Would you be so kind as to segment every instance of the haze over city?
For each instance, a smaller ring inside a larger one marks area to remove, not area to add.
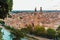
[[[60,10],[60,0],[13,0],[13,10],[34,10],[34,9],[36,6],[38,11],[40,7],[42,7],[43,9],[44,10]]]

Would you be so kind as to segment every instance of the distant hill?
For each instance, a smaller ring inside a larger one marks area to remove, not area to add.
[[[28,12],[34,12],[34,10],[12,10],[12,13],[17,13]],[[43,10],[43,12],[60,12],[60,10]],[[36,11],[39,12],[41,10]]]

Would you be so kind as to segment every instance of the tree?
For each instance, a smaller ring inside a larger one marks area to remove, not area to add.
[[[54,29],[48,28],[47,30],[47,34],[48,38],[55,38],[56,36],[56,31]]]
[[[2,36],[1,29],[3,28],[0,28],[0,40],[2,40]]]
[[[30,25],[28,25],[27,28],[28,33],[32,34],[33,31],[33,27]]]
[[[11,11],[12,9],[13,4],[13,0],[7,0],[6,2],[8,5],[8,10]]]
[[[24,34],[28,33],[28,32],[27,28],[22,28],[21,30]]]
[[[5,18],[8,13],[8,6],[5,2],[1,1],[0,2],[0,18],[3,19]]]
[[[8,12],[12,10],[12,6],[13,2],[12,0],[0,0],[0,18],[3,19],[6,17],[8,16],[6,15],[10,14]]]
[[[56,28],[57,34],[57,39],[60,40],[60,26],[58,26],[57,30]]]
[[[57,26],[59,27],[55,30],[60,30],[60,26]]]
[[[56,36],[60,37],[60,30],[57,31],[58,35]]]
[[[0,24],[4,25],[6,23],[4,21],[0,20]]]
[[[39,36],[44,36],[46,31],[45,32],[45,28],[42,26],[36,26],[34,29],[34,34],[35,34]]]

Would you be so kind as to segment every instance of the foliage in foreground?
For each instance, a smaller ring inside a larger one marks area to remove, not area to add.
[[[45,28],[42,26],[38,26],[34,27],[34,34],[38,35],[39,36],[44,36],[46,31],[45,32]]]
[[[57,30],[56,28],[57,33],[57,37],[59,37],[60,39],[60,26],[58,26]]]
[[[55,38],[56,36],[56,31],[54,29],[48,28],[47,30],[47,34],[48,38]]]
[[[3,28],[0,28],[0,40],[2,40],[2,36],[1,29]]]
[[[15,29],[9,26],[4,25],[4,29],[5,28],[10,31],[11,34],[15,36],[15,39],[13,40],[18,40],[23,37],[24,37],[24,35],[19,29]]]
[[[32,26],[30,26],[26,28],[24,28],[26,33],[26,30],[28,32],[30,32],[26,34],[31,34],[32,33],[34,35],[43,37],[51,39],[55,39],[59,34],[60,36],[60,31],[58,31],[58,34],[56,31],[56,30],[49,28],[46,30],[45,29],[43,26],[38,26],[40,25],[36,26],[35,25],[34,30]],[[55,34],[57,33],[58,35]],[[23,30],[23,29],[22,28],[22,30]]]
[[[8,12],[12,10],[13,0],[0,0],[0,18],[3,19],[6,17],[8,16],[6,15],[10,14]]]
[[[6,0],[6,2],[8,5],[8,10],[11,11],[12,9],[13,4],[13,0]]]

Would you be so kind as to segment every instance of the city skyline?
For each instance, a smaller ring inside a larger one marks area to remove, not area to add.
[[[34,10],[35,6],[37,9],[38,10],[40,10],[40,6],[41,8],[42,6],[43,10],[60,10],[60,6],[59,3],[60,5],[60,0],[13,0],[13,10]]]

